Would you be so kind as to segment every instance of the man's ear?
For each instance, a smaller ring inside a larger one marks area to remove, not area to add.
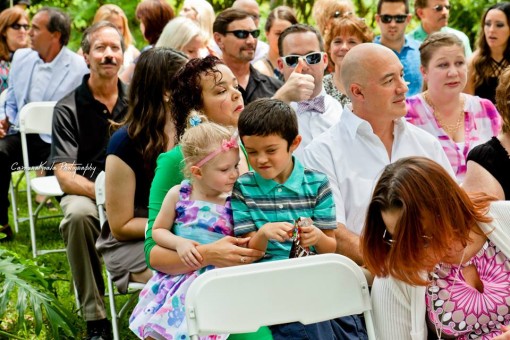
[[[282,71],[284,66],[284,63],[282,59],[281,58],[280,56],[277,60],[277,66],[280,71]]]
[[[213,35],[214,40],[220,49],[222,49],[224,48],[222,40],[222,38],[225,36],[217,32],[214,32]]]
[[[323,61],[324,63],[324,70],[326,70],[328,66],[328,54],[326,53],[324,53]]]
[[[302,140],[302,139],[301,135],[297,135],[291,144],[289,148],[290,153],[291,152],[294,152],[299,146]]]
[[[417,8],[416,10],[416,14],[419,20],[421,21],[421,19],[423,12],[423,8]]]
[[[364,98],[363,90],[361,86],[362,85],[360,85],[356,83],[352,83],[349,89],[352,94],[355,98]]]

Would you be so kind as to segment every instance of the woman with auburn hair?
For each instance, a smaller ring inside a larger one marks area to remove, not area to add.
[[[471,60],[468,71],[468,80],[464,92],[486,98],[495,103],[495,90],[498,84],[499,77],[504,70],[510,66],[510,2],[500,2],[489,7],[482,17],[479,36],[477,42],[477,49],[474,53]]]
[[[362,43],[372,42],[374,37],[372,30],[368,27],[363,19],[351,15],[345,17],[330,19],[325,36],[325,49],[328,55],[328,59],[334,67],[334,72],[324,76],[323,83],[325,91],[339,101],[344,106],[351,102],[346,93],[341,76],[341,68],[342,62],[347,52],[353,47]]]
[[[464,44],[456,35],[449,33],[437,32],[428,36],[420,47],[420,70],[422,74],[424,83],[424,91],[411,97],[406,98],[406,102],[408,111],[406,117],[409,122],[438,138],[450,162],[459,183],[463,181],[466,170],[466,159],[468,152],[476,146],[485,142],[500,132],[501,126],[501,118],[495,106],[490,100],[467,94],[462,92],[466,83],[467,71]]]
[[[119,6],[112,4],[104,4],[97,10],[93,20],[93,24],[103,20],[108,21],[114,24],[117,28],[123,37],[124,43],[126,47],[124,54],[124,59],[123,68],[129,66],[140,54],[139,50],[133,45],[134,41],[131,33],[129,27],[128,20],[124,12]]]
[[[0,93],[8,87],[8,76],[12,57],[15,51],[20,48],[26,48],[29,44],[28,36],[29,26],[29,18],[25,11],[19,7],[15,6],[4,10],[0,13]]]
[[[142,0],[137,6],[135,14],[137,19],[140,21],[140,29],[144,37],[151,46],[155,45],[161,34],[166,24],[175,17],[174,11],[170,5],[164,0]]]
[[[496,89],[495,99],[498,110],[502,118],[503,123],[501,132],[497,137],[493,137],[487,142],[476,147],[468,153],[467,162],[467,172],[463,184],[463,188],[468,192],[484,192],[494,196],[501,200],[510,200],[510,101],[510,68],[507,68],[499,78],[499,84]]]
[[[510,339],[510,329],[510,210],[505,202],[493,202],[494,198],[486,195],[468,196],[440,165],[429,159],[420,157],[402,158],[386,167],[376,185],[368,210],[361,241],[365,266],[376,276],[371,293],[377,339],[427,339],[427,332],[430,339]]]

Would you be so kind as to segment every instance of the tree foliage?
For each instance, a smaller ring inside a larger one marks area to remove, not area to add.
[[[139,0],[112,0],[108,1],[102,0],[97,1],[79,0],[32,0],[32,12],[43,6],[51,6],[65,9],[70,15],[73,20],[73,28],[70,45],[71,49],[78,50],[83,30],[90,24],[97,9],[102,5],[108,3],[116,4],[124,10],[128,18],[131,31],[134,35],[137,47],[142,48],[145,43],[138,26],[139,24],[135,17],[135,10]],[[489,5],[496,4],[498,0],[451,0],[451,6],[449,25],[467,34],[473,46],[480,27],[481,16]],[[295,9],[301,22],[313,23],[311,12],[314,0],[258,0],[262,7],[271,9],[280,5],[286,5]],[[376,29],[374,15],[376,10],[377,0],[353,0],[357,15],[366,19],[368,24]],[[231,6],[234,0],[209,0],[217,13]],[[184,0],[167,0],[178,14]],[[417,26],[418,22],[415,17],[412,25]],[[410,1],[412,7],[413,0]]]
[[[62,333],[72,337],[76,337],[77,331],[74,325],[75,321],[75,315],[63,307],[58,301],[53,289],[54,278],[50,269],[38,266],[33,260],[21,259],[14,253],[0,248],[0,320],[4,319],[5,313],[12,303],[17,314],[17,328],[24,327],[29,333],[39,335],[43,327],[44,319],[49,324],[53,339],[62,338]],[[16,337],[12,334],[7,334],[11,337]],[[26,314],[32,315],[29,319]],[[0,335],[4,332],[5,331],[0,331]]]

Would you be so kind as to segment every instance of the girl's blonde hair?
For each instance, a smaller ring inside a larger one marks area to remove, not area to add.
[[[236,134],[235,128],[231,127],[227,127],[211,122],[206,121],[189,128],[182,137],[180,143],[185,165],[183,170],[184,174],[187,178],[191,178],[191,167],[195,165],[206,157],[212,152],[220,148],[223,142],[231,140]],[[208,162],[203,165],[207,166]]]
[[[93,20],[93,24],[102,21],[110,21],[112,17],[116,16],[120,17],[123,23],[123,38],[126,49],[132,44],[134,43],[133,37],[130,31],[127,17],[123,10],[119,6],[112,4],[104,4],[97,10]]]
[[[178,50],[183,51],[184,46],[188,44],[193,39],[198,36],[205,44],[206,38],[200,27],[191,19],[184,17],[177,17],[168,22],[162,32],[156,44],[156,47],[170,47]]]

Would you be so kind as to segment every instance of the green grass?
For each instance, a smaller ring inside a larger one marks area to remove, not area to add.
[[[39,256],[34,260],[38,266],[48,268],[57,280],[54,284],[55,292],[58,300],[68,311],[70,316],[77,315],[77,310],[72,283],[72,277],[65,253],[52,253]],[[59,231],[60,218],[40,220],[36,226],[37,244],[38,249],[49,249],[64,248],[64,243]],[[0,330],[17,335],[23,339],[51,339],[51,332],[47,324],[39,336],[35,336],[35,328],[17,329],[17,314],[14,305],[9,305],[6,315],[0,315]],[[19,231],[12,241],[4,241],[0,243],[0,247],[16,253],[21,259],[32,259],[29,222],[27,221],[19,224]],[[119,329],[121,339],[137,339],[127,326],[127,316],[121,322]],[[26,199],[26,194],[21,192],[18,199],[18,215],[24,217],[28,215],[28,211]],[[78,316],[75,327],[79,330],[77,339],[85,336],[85,322]],[[116,296],[117,312],[126,300],[127,296]],[[14,225],[12,217],[12,208],[9,209],[10,223],[14,231]],[[55,214],[43,208],[41,215]],[[109,317],[109,307],[107,296],[105,300],[107,313]],[[31,319],[34,315],[29,315],[25,318]],[[15,179],[20,173],[14,173]],[[21,184],[24,188],[24,179]],[[4,338],[0,334],[0,340]],[[2,283],[0,277],[0,288]],[[106,286],[106,274],[105,279]]]

